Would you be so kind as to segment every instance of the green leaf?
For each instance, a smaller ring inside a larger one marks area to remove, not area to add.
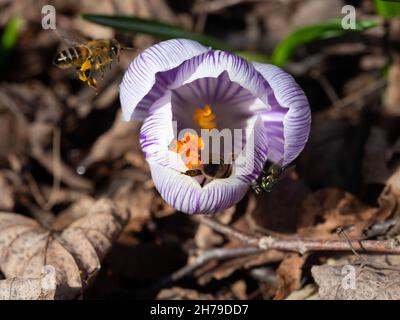
[[[15,46],[17,42],[19,33],[22,25],[22,19],[18,17],[14,17],[9,20],[0,38],[0,70],[4,69],[6,62],[8,56],[10,52]]]
[[[400,16],[400,1],[398,0],[390,0],[392,1],[384,0],[374,0],[376,10],[379,15],[385,17],[391,17]]]
[[[1,48],[4,50],[11,50],[15,45],[17,41],[18,35],[21,28],[22,22],[22,20],[18,17],[13,17],[7,24],[3,33],[1,37]]]
[[[356,29],[343,29],[342,24],[342,18],[334,18],[324,22],[303,27],[295,31],[282,40],[275,49],[272,56],[272,63],[282,67],[285,63],[286,64],[296,49],[300,46],[317,40],[338,37],[350,32],[359,31],[359,32],[376,26],[378,22],[371,20],[364,20],[356,22]]]
[[[82,17],[87,20],[94,23],[110,27],[117,30],[128,32],[142,33],[158,37],[162,39],[181,38],[191,39],[199,42],[207,46],[210,46],[214,48],[229,51],[233,51],[232,48],[223,42],[210,36],[185,30],[179,27],[174,26],[156,21],[141,18],[126,16],[111,16],[103,15],[83,14]]]

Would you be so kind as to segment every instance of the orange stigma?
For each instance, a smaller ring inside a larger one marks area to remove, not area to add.
[[[212,110],[211,106],[209,104],[205,104],[203,108],[197,108],[194,113],[193,117],[193,121],[202,129],[213,129],[217,127],[215,121],[216,116],[215,115]]]

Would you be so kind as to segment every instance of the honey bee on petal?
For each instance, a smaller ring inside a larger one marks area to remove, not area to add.
[[[115,60],[119,60],[119,55],[121,50],[126,49],[130,50],[133,48],[128,48],[122,47],[118,41],[114,39],[98,39],[96,40],[92,40],[76,44],[59,52],[54,59],[54,65],[61,69],[76,68],[77,75],[80,80],[87,83],[91,87],[97,89],[97,82],[94,76],[95,71],[101,71],[103,78],[106,65],[109,65],[111,70],[111,63]]]
[[[202,164],[199,169],[191,170],[186,171],[184,174],[193,177],[202,175],[206,178],[211,180],[218,179],[224,179],[230,177],[233,171],[233,165],[231,164],[225,164],[222,157],[221,156],[220,163],[216,164],[211,163],[207,164]]]

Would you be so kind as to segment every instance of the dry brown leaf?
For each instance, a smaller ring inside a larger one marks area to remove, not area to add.
[[[49,123],[56,124],[58,123],[62,116],[62,105],[54,93],[52,89],[44,85],[38,81],[30,81],[23,84],[19,83],[5,83],[0,86],[0,91],[12,101],[19,113],[22,113],[26,119],[31,119],[35,122]],[[30,136],[32,140],[36,137]]]
[[[301,2],[297,9],[293,14],[291,23],[291,27],[294,30],[303,26],[306,24],[313,24],[328,20],[330,18],[340,15],[344,4],[342,0],[325,1],[313,0],[307,0]],[[312,11],[312,15],[308,14]]]
[[[278,283],[278,289],[275,295],[274,299],[281,300],[287,297],[291,293],[301,287],[302,268],[306,258],[306,256],[302,256],[294,253],[287,256],[280,264],[276,272],[277,279]]]
[[[89,196],[85,196],[85,197],[78,200],[72,204],[67,208],[59,213],[56,218],[52,221],[51,228],[55,230],[62,230],[66,228],[70,225],[76,220],[86,216],[95,203],[95,200]]]
[[[212,295],[199,293],[198,291],[184,288],[176,287],[171,287],[173,288],[169,288],[161,290],[158,294],[156,298],[156,299],[163,300],[213,300],[215,299]]]
[[[13,209],[14,205],[14,191],[12,185],[8,182],[6,177],[0,172],[0,210],[6,210],[8,211]]]
[[[0,161],[5,159],[11,154],[23,150],[25,144],[28,136],[27,123],[22,113],[16,108],[15,109],[14,101],[7,96],[0,88],[0,157]]]
[[[52,154],[48,150],[52,148],[53,132],[58,126],[63,114],[63,107],[53,90],[37,81],[30,82],[22,85],[19,83],[5,83],[0,86],[0,96],[2,103],[7,105],[14,115],[16,124],[1,123],[4,117],[0,117],[0,128],[4,128],[8,132],[3,135],[13,148],[18,150],[18,146],[23,145],[25,140],[29,140],[29,147],[27,146],[24,151],[29,154],[34,158],[47,170],[54,175],[55,167]],[[79,176],[67,165],[61,161],[62,172],[61,181],[67,185],[75,189],[86,190],[90,190],[92,186],[91,182]],[[1,155],[1,141],[0,143],[0,159]]]
[[[120,211],[111,200],[103,199],[96,202],[86,216],[76,221],[63,231],[59,232],[44,229],[35,221],[22,215],[10,213],[0,213],[0,269],[7,278],[34,278],[40,276],[42,268],[46,265],[53,266],[56,271],[57,287],[55,299],[71,299],[77,297],[98,272],[100,268],[100,263],[127,221],[128,215],[127,211]]]
[[[245,281],[243,280],[238,280],[231,285],[231,290],[236,299],[243,300],[247,300],[248,298],[246,291],[247,291],[247,285]]]
[[[315,238],[326,240],[330,238],[337,238],[336,231],[338,227],[347,227],[354,226],[349,235],[359,236],[362,230],[371,222],[375,219],[377,212],[376,208],[371,208],[365,205],[353,195],[342,190],[332,188],[328,188],[317,191],[311,194],[304,200],[298,227],[298,234],[302,237]]]
[[[82,192],[82,190],[76,189],[78,190],[68,188],[60,187],[60,188],[57,193],[57,197],[54,201],[55,205],[58,205],[62,207],[65,207],[76,202],[84,201],[85,199],[92,198],[86,193]],[[41,190],[45,199],[49,199],[50,197],[52,192],[54,192],[54,188],[52,185],[42,184],[41,183],[40,188]]]
[[[287,254],[280,251],[274,250],[269,250],[258,254],[235,258],[227,261],[223,261],[219,262],[213,261],[210,262],[206,265],[198,270],[194,274],[197,279],[200,285],[205,285],[213,279],[220,280],[227,278],[237,270],[244,269],[249,269],[253,267],[264,265],[270,263],[275,263],[281,261],[285,256]]]
[[[400,172],[400,165],[392,176],[388,180],[384,189],[380,195],[378,199],[379,207],[378,214],[381,219],[386,219],[390,217],[394,217],[397,221],[395,226],[389,231],[388,235],[393,237],[400,234]]]
[[[32,278],[11,278],[13,279],[0,280],[0,300],[53,300],[55,296],[56,290],[56,274],[54,268],[47,266],[43,268],[42,274],[38,277]]]
[[[392,176],[386,181],[386,186],[380,195],[378,200],[379,206],[379,214],[386,217],[395,216],[400,217],[400,165]]]
[[[238,257],[240,258],[231,259],[227,261],[218,262],[216,261],[211,261],[204,266],[195,271],[194,275],[197,279],[198,283],[202,286],[206,285],[208,283],[213,279],[220,280],[224,279],[228,277],[236,271],[242,269],[244,263],[250,257]]]
[[[316,266],[311,268],[312,275],[319,287],[319,298],[329,300],[400,300],[400,291],[399,270],[388,270],[372,268],[367,266],[362,267],[349,265],[334,266],[328,265]],[[354,282],[349,277],[352,273],[355,275]]]
[[[389,71],[388,82],[388,86],[386,91],[385,100],[383,111],[384,111],[386,115],[395,116],[400,116],[400,93],[399,89],[400,77],[400,60],[399,58],[390,66]]]
[[[109,38],[113,36],[113,30],[96,24],[91,23],[82,19],[76,19],[75,24],[76,28],[82,31],[84,36],[91,38]],[[115,14],[113,3],[120,2],[122,1],[121,0],[110,2],[107,1],[101,2],[84,1],[80,1],[80,9],[83,12],[88,12],[100,14]]]
[[[144,187],[145,182],[151,178],[148,175],[136,169],[127,169],[116,174],[111,181],[107,191],[107,195],[120,205],[132,209],[132,216],[149,216],[149,209],[152,203],[153,193],[153,189],[147,190]]]
[[[287,296],[285,300],[311,300],[318,299],[318,295],[317,290],[318,292],[318,287],[314,284],[309,284],[298,290],[294,291],[288,296]]]
[[[40,122],[34,122],[30,124],[29,129],[30,147],[33,153],[39,153],[48,148],[52,148],[52,138],[54,129],[54,125],[50,123]]]
[[[138,122],[124,122],[121,117],[121,112],[119,112],[111,129],[99,137],[92,147],[90,152],[81,164],[82,168],[86,169],[94,163],[112,161],[121,158],[127,153],[136,149],[139,153],[140,148],[138,144],[137,132],[139,127]]]
[[[107,196],[116,202],[120,207],[129,209],[130,215],[130,219],[125,229],[125,233],[138,232],[142,230],[143,226],[147,224],[152,217],[152,209],[162,211],[167,206],[164,201],[157,201],[158,196],[157,196],[153,189],[146,189],[145,184],[150,178],[148,175],[140,170],[133,168],[132,168],[121,171],[113,176],[107,188]]]
[[[303,203],[303,209],[298,231],[299,235],[309,237],[328,239],[327,237],[336,237],[335,230],[339,227],[348,227],[352,226],[349,235],[360,236],[361,232],[375,222],[385,220],[391,217],[398,217],[400,214],[400,166],[390,177],[386,182],[386,186],[378,198],[379,208],[368,207],[362,203],[355,196],[341,190],[330,188],[320,190],[308,196]],[[391,237],[399,234],[400,226],[395,226],[389,234]],[[316,223],[322,219],[322,222]]]

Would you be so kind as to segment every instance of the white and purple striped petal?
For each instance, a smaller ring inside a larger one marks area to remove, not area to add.
[[[126,121],[133,119],[143,120],[147,114],[145,110],[138,111],[136,109],[144,97],[146,96],[156,83],[156,73],[168,71],[178,66],[184,62],[194,57],[211,50],[197,42],[186,39],[174,39],[156,44],[139,54],[133,61],[124,76],[120,97],[122,108],[123,116]],[[132,90],[126,90],[126,88],[132,88]]]
[[[213,213],[227,208],[238,202],[246,193],[250,184],[256,180],[267,160],[285,165],[293,161],[304,147],[308,137],[311,119],[309,105],[303,92],[291,77],[279,68],[270,65],[252,64],[231,53],[211,50],[193,41],[180,39],[162,42],[146,50],[134,60],[125,75],[120,88],[120,98],[125,120],[143,120],[140,136],[141,145],[151,169],[152,176],[157,189],[166,201],[180,211],[190,213]],[[199,179],[182,174],[188,169],[178,153],[170,150],[171,141],[176,141],[177,132],[188,129],[201,133],[193,119],[194,111],[207,104],[211,106],[216,117],[216,129],[220,131],[227,130],[233,131],[241,129],[244,133],[240,139],[233,140],[235,149],[237,145],[240,152],[235,153],[235,160],[233,164],[233,173],[229,178],[213,180],[201,185]]]
[[[191,214],[194,213],[212,213],[220,211],[230,207],[242,199],[248,189],[248,184],[232,177],[225,179],[215,180],[211,182],[203,187],[194,179],[188,176],[182,174],[172,169],[162,166],[157,163],[149,161],[153,180],[157,189],[163,197],[165,201],[180,211]]]
[[[276,154],[271,154],[269,158],[275,162],[280,158],[283,160],[281,165],[286,165],[292,162],[299,154],[303,149],[308,139],[311,123],[311,112],[308,101],[303,91],[291,76],[278,67],[273,65],[254,63],[256,70],[265,78],[272,90],[272,94],[268,100],[275,100],[271,112],[265,112],[263,117],[265,121],[266,129],[271,140],[271,150]]]

